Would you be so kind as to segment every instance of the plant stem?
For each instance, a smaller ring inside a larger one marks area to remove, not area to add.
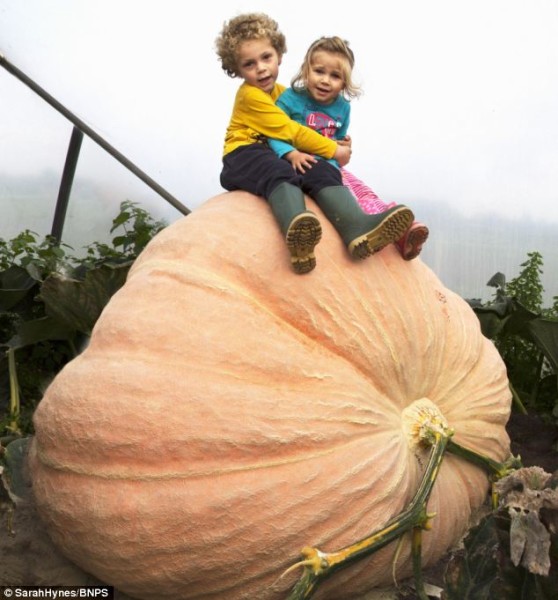
[[[413,571],[415,582],[415,587],[419,600],[428,600],[424,587],[424,583],[422,573],[422,558],[421,554],[422,548],[422,531],[423,527],[414,527],[412,533],[412,555]]]
[[[501,463],[460,445],[451,439],[447,447],[448,451],[482,468],[489,473],[492,483],[508,475],[513,471],[522,467],[521,459],[512,455],[505,461]],[[499,497],[493,484],[491,495],[491,503],[493,510],[497,509],[499,502]]]
[[[348,566],[354,562],[374,553],[402,535],[409,530],[427,528],[432,515],[427,514],[426,505],[436,479],[445,450],[452,433],[443,434],[438,431],[431,431],[432,449],[427,467],[418,490],[408,508],[402,513],[388,522],[384,528],[353,544],[334,552],[328,553],[322,552],[316,548],[308,547],[302,550],[303,559],[299,564],[304,567],[304,573],[289,595],[287,600],[305,600],[312,597],[320,582],[334,573]],[[422,576],[417,584],[417,590],[421,587],[423,595]]]
[[[497,480],[506,476],[515,470],[522,467],[520,458],[512,455],[504,462],[498,462],[484,455],[480,454],[457,443],[453,439],[448,441],[447,448],[448,452],[461,457],[483,468],[492,476],[493,480]]]
[[[509,384],[510,390],[512,394],[513,400],[517,408],[521,414],[528,414],[528,413],[520,398],[510,380]]]
[[[529,401],[531,406],[536,406],[536,402],[538,394],[540,387],[542,370],[544,362],[545,357],[543,352],[540,352],[537,364],[535,382],[531,391],[530,397]]]
[[[10,389],[10,423],[8,427],[13,433],[20,433],[19,423],[20,407],[19,385],[17,375],[17,370],[15,358],[15,350],[11,348],[7,351],[8,359]]]

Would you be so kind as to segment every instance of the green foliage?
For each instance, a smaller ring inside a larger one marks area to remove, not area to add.
[[[39,281],[52,272],[65,272],[71,269],[71,261],[66,254],[66,250],[71,250],[70,246],[58,243],[56,239],[48,235],[41,241],[37,240],[38,234],[27,229],[8,242],[0,238],[0,269],[3,273],[13,267],[18,266],[26,271],[30,277]]]
[[[515,566],[510,555],[510,518],[506,511],[501,510],[486,517],[475,527],[471,529],[465,538],[462,551],[452,557],[446,571],[443,599],[448,600],[491,600],[499,598],[510,600],[550,600],[555,598],[558,587],[558,536],[553,534],[551,540],[551,570],[547,576],[534,574],[520,565]]]
[[[110,232],[116,233],[111,245],[96,242],[87,247],[86,257],[79,258],[69,253],[72,249],[49,236],[40,241],[34,232],[26,230],[11,240],[0,239],[0,347],[3,351],[0,355],[0,442],[3,436],[31,431],[31,417],[48,384],[60,369],[79,352],[86,343],[94,324],[110,298],[124,283],[130,266],[152,237],[166,225],[160,221],[154,221],[146,211],[130,201],[121,202],[119,214],[114,218]]]
[[[165,223],[161,221],[154,221],[148,212],[129,201],[123,201],[120,206],[120,212],[113,220],[110,233],[119,232],[112,240],[112,245],[96,242],[87,246],[87,257],[82,260],[82,266],[89,268],[103,264],[120,264],[127,261],[133,261],[140,253],[155,234],[165,227]],[[118,232],[119,228],[123,231]]]
[[[540,275],[542,274],[543,260],[541,254],[535,251],[527,254],[528,260],[521,264],[522,270],[518,276],[510,281],[506,285],[506,295],[515,298],[527,309],[537,313],[541,312],[543,301],[542,297],[544,289],[540,280]]]
[[[496,288],[493,300],[483,305],[477,301],[469,301],[479,318],[484,335],[493,340],[505,363],[516,403],[520,408],[526,407],[544,414],[552,413],[558,418],[558,297],[554,297],[553,307],[543,308],[543,287],[540,280],[543,264],[542,256],[536,251],[527,254],[528,260],[521,264],[522,269],[517,277],[508,282],[503,274],[497,272],[486,285]]]

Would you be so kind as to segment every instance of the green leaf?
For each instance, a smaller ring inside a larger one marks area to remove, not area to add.
[[[508,321],[505,333],[507,335],[519,335],[530,341],[531,341],[528,326],[529,322],[540,317],[540,315],[529,310],[513,297],[512,302],[512,312]]]
[[[88,271],[83,281],[68,278],[54,274],[48,277],[42,285],[40,295],[46,307],[47,314],[74,330],[90,335],[94,325],[101,313],[113,294],[124,284],[130,265],[128,264],[113,266],[104,265]]]
[[[504,288],[506,284],[506,279],[505,275],[499,272],[498,272],[490,278],[486,285],[491,287]]]
[[[117,228],[125,223],[130,219],[131,215],[130,213],[125,210],[123,210],[118,216],[113,219],[113,224],[110,230],[111,233]]]
[[[11,348],[16,349],[48,340],[72,340],[76,332],[64,324],[51,317],[47,316],[37,319],[23,322],[18,326],[16,335],[9,340],[6,345]]]
[[[125,246],[124,247],[128,244],[130,240],[129,236],[125,235],[120,235],[122,236],[117,236],[113,238],[112,242],[115,247],[121,246]]]
[[[30,276],[36,280],[40,282],[43,278],[43,269],[33,261],[29,260],[30,261],[21,261],[26,263],[26,269]]]
[[[556,562],[557,550],[557,535],[552,535],[551,557],[554,556],[549,576],[542,576],[531,573],[521,566],[515,567],[510,557],[510,519],[506,512],[487,515],[476,527],[470,530],[464,540],[464,549],[450,560],[445,576],[444,600],[556,600],[556,591],[558,587],[558,571]]]
[[[492,594],[492,585],[496,578],[498,570],[498,539],[493,516],[486,517],[476,528],[471,529],[464,541],[464,551],[459,555],[453,556],[448,565],[445,577],[445,586],[444,599],[449,600],[493,600],[497,597]]]
[[[8,310],[14,307],[24,298],[29,294],[29,292],[37,282],[29,276],[28,272],[24,268],[17,266],[12,266],[4,271],[0,272],[0,310]]]
[[[27,437],[12,441],[6,447],[4,454],[3,461],[6,465],[2,475],[2,482],[12,501],[15,503],[29,495],[29,486],[26,482],[25,477],[26,460],[29,444],[31,438]]]
[[[488,309],[484,307],[474,308],[474,311],[478,317],[483,335],[490,339],[496,338],[503,330],[509,317],[507,316],[502,317],[497,311]]]
[[[530,336],[539,349],[541,350],[556,372],[558,369],[558,321],[554,321],[549,319],[539,318],[527,322],[527,326]]]

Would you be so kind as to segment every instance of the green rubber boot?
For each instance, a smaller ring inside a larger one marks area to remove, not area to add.
[[[313,270],[316,265],[314,249],[321,239],[322,232],[320,223],[314,213],[306,210],[304,195],[301,189],[287,182],[283,182],[275,188],[268,199],[269,204],[282,232],[285,236],[287,247],[290,253],[292,267],[297,274],[304,274]]]
[[[316,202],[340,235],[353,258],[363,259],[379,251],[389,244],[400,239],[411,225],[414,219],[414,213],[404,205],[396,205],[382,213],[376,214],[370,214],[364,213],[350,191],[344,186],[331,186],[323,189],[316,195]]]

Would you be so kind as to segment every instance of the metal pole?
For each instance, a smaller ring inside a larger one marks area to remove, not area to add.
[[[62,238],[62,233],[71,191],[83,137],[83,132],[74,126],[71,136],[57,201],[51,232],[51,236],[60,242]]]
[[[30,88],[54,108],[69,120],[80,130],[99,145],[117,160],[138,177],[184,215],[188,215],[191,211],[139,168],[111,145],[85,123],[71,112],[41,87],[11,63],[0,53],[0,65],[22,82]]]

